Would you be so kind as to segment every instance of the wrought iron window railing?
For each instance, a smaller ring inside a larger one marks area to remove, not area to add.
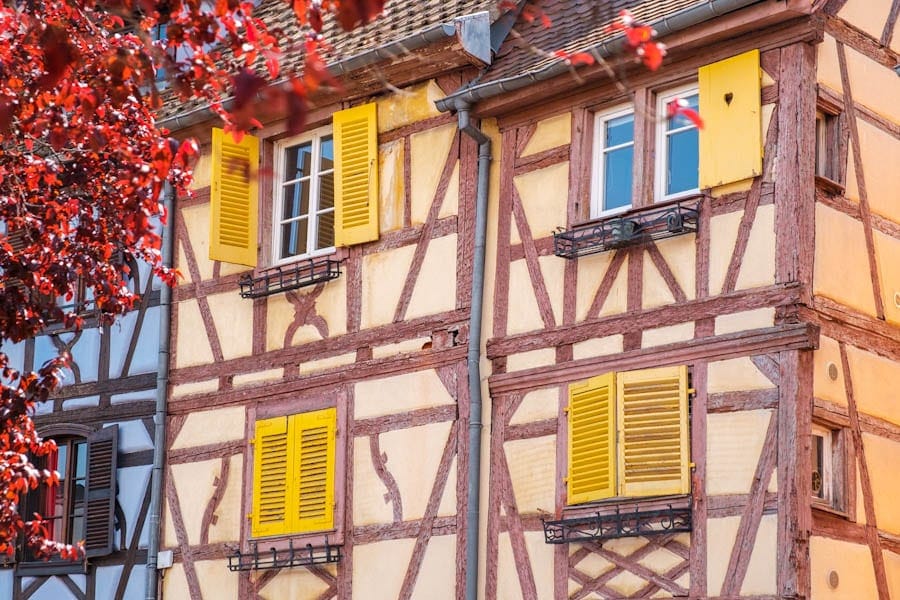
[[[699,201],[695,198],[668,204],[637,209],[554,233],[554,254],[564,258],[571,259],[608,250],[641,243],[646,241],[666,238],[697,231],[699,219]]]
[[[293,547],[293,541],[289,541],[288,548],[272,548],[260,550],[257,542],[251,543],[250,552],[244,554],[238,550],[228,556],[228,567],[231,572],[242,571],[296,567],[339,562],[342,556],[341,551],[341,546],[330,544],[326,537],[323,546],[314,546],[310,544],[300,547]]]
[[[621,511],[617,505],[615,512],[604,514],[598,512],[592,515],[586,515],[543,522],[546,544],[556,544],[592,540],[603,540],[626,537],[664,534],[678,532],[690,532],[692,527],[690,502],[687,506],[674,506],[670,504],[665,507],[641,510],[638,506],[632,511]]]
[[[257,276],[246,275],[239,280],[241,298],[257,298],[277,293],[296,289],[335,279],[341,275],[339,260],[326,256],[306,259],[286,265],[273,267],[263,271]]]

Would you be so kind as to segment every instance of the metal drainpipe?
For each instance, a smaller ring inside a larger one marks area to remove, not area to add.
[[[476,197],[476,218],[473,265],[473,272],[467,360],[470,407],[469,430],[469,464],[467,486],[466,559],[466,600],[477,600],[478,594],[481,442],[482,426],[482,405],[480,361],[481,355],[481,335],[483,307],[488,189],[491,157],[491,141],[480,129],[470,123],[469,104],[462,103],[457,105],[458,129],[479,143]]]
[[[171,302],[172,290],[168,285],[162,284],[160,289],[159,344],[156,393],[156,404],[154,416],[154,439],[153,462],[151,481],[151,499],[147,526],[149,539],[148,543],[146,600],[158,600],[158,582],[157,561],[159,549],[163,467],[165,458],[167,391],[169,375]],[[167,216],[162,235],[162,262],[164,266],[171,267],[173,262],[174,234],[173,224],[174,214],[174,192],[168,183],[164,191],[164,204]]]

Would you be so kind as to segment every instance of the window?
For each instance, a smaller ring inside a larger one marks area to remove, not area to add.
[[[595,179],[592,189],[592,201],[591,216],[596,217],[624,210],[630,207],[632,202],[632,181],[634,154],[634,134],[635,116],[632,109],[621,107],[609,112],[597,114],[595,118],[595,147],[593,172]]]
[[[251,528],[253,537],[296,534],[334,529],[336,422],[336,408],[326,409],[256,421],[254,448],[252,509]]]
[[[575,504],[617,497],[653,496],[688,493],[690,489],[689,452],[688,372],[685,366],[605,374],[570,386],[568,412],[568,467],[567,486],[568,504]]]
[[[330,128],[324,128],[299,138],[295,138],[276,144],[276,160],[277,186],[274,205],[274,260],[276,264],[304,255],[315,255],[334,249],[334,143]]]
[[[845,451],[845,435],[843,430],[839,428],[834,429],[818,423],[813,423],[811,445],[811,493],[813,501],[813,505],[843,512],[846,508],[846,476],[844,470],[846,462],[844,457]]]
[[[87,558],[107,555],[113,551],[114,512],[116,493],[116,463],[118,427],[114,425],[91,432],[80,426],[61,427],[58,435],[41,433],[57,442],[57,451],[34,462],[36,467],[57,470],[60,482],[53,487],[43,485],[26,493],[21,504],[24,518],[29,519],[36,512],[48,522],[48,537],[53,540],[73,544],[83,541]],[[26,547],[22,554],[23,562],[34,559]],[[67,562],[56,565],[65,568],[74,566]],[[42,560],[33,567],[40,570],[44,564]]]
[[[692,121],[680,114],[669,116],[668,106],[673,102],[678,102],[695,111],[699,111],[699,94],[696,87],[685,87],[669,91],[658,96],[657,114],[666,118],[657,125],[656,156],[656,181],[657,187],[656,200],[663,201],[699,191],[699,131]]]
[[[839,155],[838,149],[839,139],[839,116],[819,110],[816,117],[816,138],[815,175],[837,182],[840,178],[837,160]]]

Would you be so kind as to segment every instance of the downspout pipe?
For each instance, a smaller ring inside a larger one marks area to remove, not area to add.
[[[157,565],[160,541],[160,530],[163,472],[165,457],[167,393],[169,379],[170,335],[172,290],[169,285],[163,284],[160,288],[159,345],[155,401],[153,461],[151,477],[151,497],[147,524],[148,530],[148,546],[146,582],[146,600],[158,600],[158,574]],[[173,266],[174,234],[173,222],[174,216],[174,190],[168,183],[164,190],[164,204],[167,217],[162,234],[162,262],[165,267]]]
[[[478,142],[478,155],[476,201],[476,213],[471,302],[468,337],[467,368],[470,406],[469,423],[469,464],[467,480],[466,551],[466,600],[478,600],[478,591],[480,502],[481,498],[480,481],[482,418],[483,406],[481,388],[481,338],[484,294],[487,210],[491,156],[491,140],[476,126],[471,123],[468,103],[460,103],[456,106],[459,130]]]

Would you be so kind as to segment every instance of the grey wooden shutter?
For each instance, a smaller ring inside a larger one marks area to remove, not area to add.
[[[113,425],[99,430],[88,436],[86,492],[85,513],[85,533],[84,547],[87,558],[109,555],[113,549],[113,529],[116,494],[117,442],[118,425]]]

